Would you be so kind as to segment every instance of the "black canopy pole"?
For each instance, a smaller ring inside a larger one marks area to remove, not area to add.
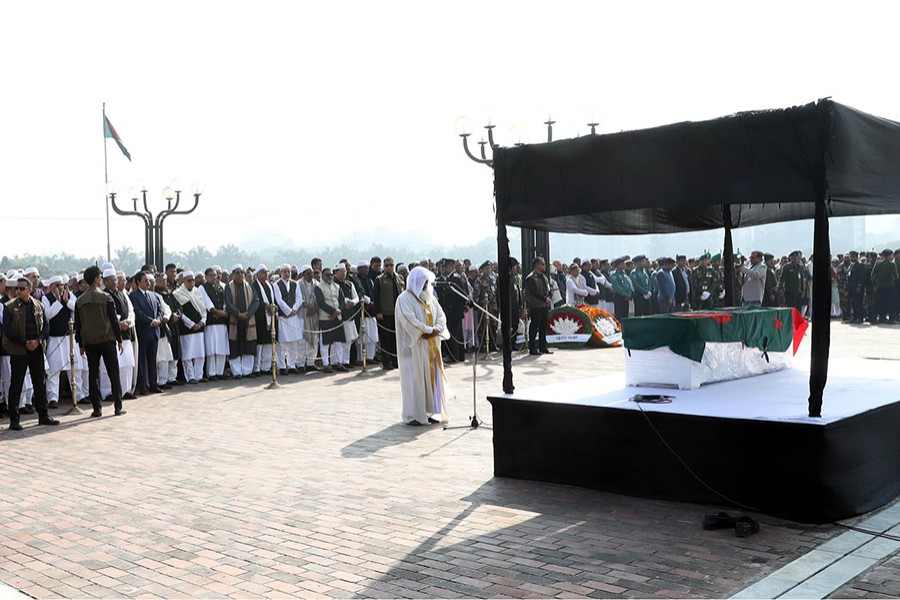
[[[824,197],[815,204],[813,259],[812,320],[812,340],[810,374],[809,417],[821,417],[823,394],[827,379],[830,344],[830,321],[831,283],[829,226],[826,201]]]
[[[507,235],[507,228],[500,210],[498,206],[497,217],[498,233],[497,237],[498,249],[498,299],[501,323],[501,335],[503,359],[503,392],[509,394],[514,392],[513,378],[511,364],[512,359],[511,346],[510,284],[509,247],[509,241]]]
[[[731,207],[728,203],[722,206],[724,230],[723,263],[724,288],[725,292],[724,303],[726,307],[734,306],[734,260],[733,251],[732,226],[733,228]]]
[[[825,163],[825,158],[828,154],[828,144],[832,136],[833,119],[832,104],[828,99],[818,102],[816,106],[819,123],[818,135],[823,160],[815,162],[811,175],[815,186],[816,199],[814,219],[812,305],[812,326],[811,355],[808,408],[810,417],[821,417],[824,390],[827,380],[829,355],[830,351],[831,256],[828,215],[828,196]]]

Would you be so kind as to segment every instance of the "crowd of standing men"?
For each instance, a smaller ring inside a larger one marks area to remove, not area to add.
[[[375,257],[352,265],[347,259],[329,268],[318,258],[301,267],[282,265],[272,274],[264,264],[246,269],[238,263],[226,271],[215,265],[196,272],[169,264],[161,273],[149,264],[130,277],[109,263],[42,280],[36,267],[0,274],[0,311],[3,323],[0,350],[0,413],[9,414],[11,430],[21,428],[18,415],[37,412],[39,425],[59,424],[49,413],[65,398],[92,405],[94,418],[102,415],[102,401],[112,401],[116,415],[125,414],[121,400],[223,378],[257,377],[276,369],[283,376],[300,373],[345,371],[378,360],[385,371],[397,368],[395,302],[406,286],[406,275],[417,265],[438,273],[434,289],[447,317],[449,337],[442,345],[445,363],[464,362],[466,353],[478,348],[496,350],[500,338],[497,263],[450,259],[404,263]],[[619,318],[724,307],[726,275],[734,278],[735,306],[792,306],[806,316],[811,310],[812,265],[797,250],[782,258],[754,250],[748,258],[737,257],[732,269],[726,269],[720,254],[651,259],[643,255],[605,260],[575,258],[569,266],[536,258],[527,277],[516,259],[510,259],[510,305],[515,341],[528,320],[528,349],[532,355],[550,354],[546,341],[547,317],[551,308],[567,304],[591,304]],[[855,323],[895,323],[900,305],[900,278],[892,250],[877,254],[852,251],[833,258],[831,315]]]

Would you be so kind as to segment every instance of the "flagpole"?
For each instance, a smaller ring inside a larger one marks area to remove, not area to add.
[[[106,210],[106,221],[107,243],[107,261],[111,263],[110,238],[109,204],[109,200],[107,195],[108,181],[107,152],[107,144],[105,134],[104,136],[104,176],[105,180],[104,193],[104,202]],[[103,120],[104,132],[105,130],[106,123],[105,110],[105,101],[103,104]]]

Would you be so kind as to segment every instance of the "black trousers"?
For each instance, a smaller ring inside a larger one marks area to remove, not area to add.
[[[140,393],[146,393],[150,389],[158,389],[157,370],[157,362],[156,362],[159,340],[155,337],[147,339],[140,339],[138,342],[138,380],[136,388]]]
[[[894,286],[886,286],[882,285],[876,290],[875,305],[875,309],[877,320],[881,322],[886,322],[892,319],[893,315],[894,293]]]
[[[649,315],[651,314],[651,303],[650,299],[645,299],[641,294],[636,294],[633,299],[634,300],[635,316],[637,317]]]
[[[802,307],[804,304],[803,299],[804,301],[803,295],[799,292],[785,292],[785,303],[787,307],[792,307],[802,312]]]
[[[89,395],[94,411],[101,411],[101,397],[99,385],[99,368],[101,357],[105,365],[111,384],[115,410],[122,410],[122,392],[119,371],[118,352],[116,342],[111,341],[95,345],[85,345],[84,348],[88,363],[89,379]]]
[[[382,320],[378,322],[379,328],[378,332],[381,349],[381,360],[384,368],[393,367],[398,367],[395,327],[395,316],[383,314]]]
[[[858,290],[855,288],[850,289],[850,298],[853,315],[853,320],[860,323],[866,315],[864,305],[865,294],[864,290]]]
[[[549,307],[544,307],[540,308],[529,308],[531,321],[529,328],[528,341],[530,351],[538,350],[542,351],[547,350],[547,335]]]
[[[616,293],[613,300],[615,317],[620,320],[629,316],[629,302],[627,298]]]
[[[465,361],[465,350],[462,342],[463,338],[463,324],[464,312],[445,312],[446,316],[448,330],[451,337],[445,343],[450,359],[456,361]]]
[[[38,345],[35,350],[28,351],[23,355],[10,355],[11,378],[7,401],[10,423],[19,423],[19,417],[18,408],[26,374],[26,370],[30,372],[33,388],[33,405],[41,418],[48,417],[48,411],[46,391],[46,374],[44,368],[44,354],[42,346]]]

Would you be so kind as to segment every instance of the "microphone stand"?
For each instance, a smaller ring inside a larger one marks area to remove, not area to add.
[[[485,425],[483,420],[480,419],[477,413],[477,375],[478,351],[473,352],[472,374],[473,372],[473,413],[470,419],[469,425],[455,426],[444,426],[443,430],[458,429],[477,429],[480,427],[488,429],[492,429],[491,425]],[[469,302],[470,298],[458,290],[454,285],[449,282],[437,282],[435,285],[448,289],[455,294]],[[500,323],[500,319],[490,313],[485,309],[476,303],[472,302],[473,306],[482,311],[484,315]],[[488,320],[484,320],[485,328],[485,336],[481,339],[485,344],[486,358],[487,356],[489,330],[488,325]]]

